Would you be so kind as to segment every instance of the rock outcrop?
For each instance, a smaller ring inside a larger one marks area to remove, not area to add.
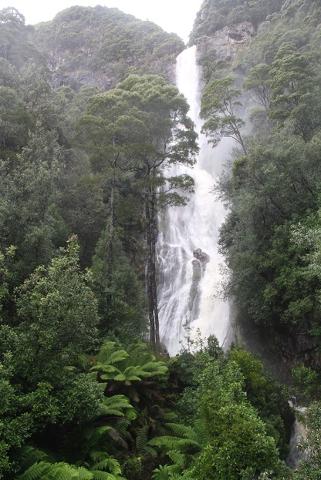
[[[205,57],[212,57],[217,61],[232,61],[235,57],[242,46],[242,48],[250,42],[252,37],[255,35],[255,29],[252,23],[248,22],[244,22],[239,24],[231,26],[227,26],[217,32],[212,36],[207,36],[201,37],[198,41],[198,50],[199,60]]]
[[[206,264],[210,261],[209,255],[201,249],[199,248],[193,251],[194,260],[192,260],[193,270],[193,275],[192,282],[189,295],[189,323],[197,318],[199,313],[200,297],[200,283],[204,274],[206,268]]]

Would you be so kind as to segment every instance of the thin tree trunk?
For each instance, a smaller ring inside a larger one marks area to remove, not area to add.
[[[109,204],[110,209],[109,222],[109,230],[108,253],[107,251],[108,257],[109,275],[112,276],[113,264],[113,251],[115,231],[115,194],[116,172],[116,159],[114,159],[112,167],[113,167],[112,178],[110,197]]]
[[[116,171],[119,155],[119,153],[115,153],[111,164],[112,168],[111,188],[109,200],[109,217],[107,223],[107,239],[106,246],[107,260],[108,270],[107,274],[109,279],[112,277],[113,269],[114,251],[115,225],[115,200],[116,178]],[[115,148],[115,143],[113,139],[113,145]]]
[[[149,313],[150,335],[150,341],[152,346],[155,351],[160,351],[159,321],[158,314],[157,276],[156,267],[156,251],[157,233],[156,200],[156,194],[153,179],[154,172],[149,175],[149,183],[145,200],[146,229],[147,251],[146,279]]]

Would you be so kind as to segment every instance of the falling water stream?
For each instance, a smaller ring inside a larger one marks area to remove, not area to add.
[[[195,180],[195,192],[185,207],[169,207],[160,220],[160,232],[158,244],[158,253],[160,277],[159,286],[159,314],[161,339],[171,356],[179,352],[187,337],[192,338],[200,332],[202,339],[214,334],[223,346],[229,337],[229,303],[221,297],[224,260],[219,253],[218,248],[219,230],[226,215],[226,210],[223,204],[213,193],[213,189],[234,145],[232,139],[224,138],[214,150],[209,144],[206,138],[201,132],[202,123],[200,117],[200,70],[197,64],[196,47],[194,46],[182,52],[177,58],[176,73],[177,87],[186,98],[190,106],[189,114],[199,135],[199,145],[200,149],[196,165],[192,168],[184,166],[177,167],[173,174],[189,173]]]

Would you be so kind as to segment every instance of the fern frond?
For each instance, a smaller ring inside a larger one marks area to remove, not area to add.
[[[176,423],[176,422],[178,419],[178,417],[176,413],[170,410],[163,410],[163,418],[165,422],[170,423]]]
[[[91,472],[93,475],[92,480],[125,480],[123,477],[111,474],[107,472],[97,471],[93,471]]]
[[[129,411],[133,411],[136,416],[134,407],[130,403],[129,399],[123,395],[115,395],[110,397],[105,397],[103,401],[100,406],[99,416],[117,416],[121,417],[126,416]],[[133,419],[133,415],[129,415],[132,417]]]
[[[166,375],[168,371],[168,369],[164,362],[156,361],[152,361],[142,365],[142,372],[141,374],[143,378],[147,378]]]
[[[49,463],[42,461],[39,462],[34,464],[29,467],[23,474],[18,477],[19,480],[42,480],[46,474],[50,471],[51,466]]]
[[[105,364],[109,364],[112,365],[121,362],[125,360],[129,357],[129,354],[124,350],[119,348],[117,344],[114,342],[108,341],[103,344],[97,357],[98,362]]]
[[[128,428],[131,422],[132,421],[126,418],[122,417],[117,421],[117,425],[115,427],[119,433],[120,435],[124,436],[128,435]],[[135,419],[136,417],[136,412],[135,414]]]
[[[108,380],[113,379],[116,375],[120,374],[120,370],[117,368],[111,365],[105,364],[98,362],[96,365],[91,368],[91,372],[96,372],[100,373],[101,377],[102,380],[107,382]]]
[[[20,463],[23,469],[26,469],[31,466],[42,461],[44,461],[48,462],[52,461],[51,457],[45,452],[41,450],[28,445],[24,447],[23,447],[20,453]]]
[[[78,467],[74,475],[79,475],[74,477],[76,478],[74,479],[81,480],[93,480],[93,476],[92,472],[89,471],[83,467]]]
[[[18,477],[19,480],[93,480],[93,474],[88,470],[82,467],[77,467],[63,462],[55,463],[42,462],[38,462],[27,469],[23,474]]]
[[[121,475],[121,468],[119,462],[115,459],[107,455],[106,453],[102,452],[98,452],[98,456],[96,451],[96,456],[92,454],[92,458],[96,458],[96,462],[92,467],[93,470],[102,470],[102,471],[110,473],[114,475]]]
[[[170,436],[160,436],[162,437],[157,437],[151,440],[149,443],[152,446],[163,448],[167,451],[176,450],[180,452],[196,453],[200,451],[201,449],[200,445],[196,441],[189,439],[183,439],[178,437]]]
[[[152,478],[154,480],[171,480],[171,478],[169,466],[165,465],[166,466],[161,466],[155,469],[153,473]]]
[[[85,434],[85,440],[89,449],[90,450],[94,448],[103,441],[108,434],[109,434],[112,429],[112,427],[106,426],[103,426],[99,427],[93,427],[87,430]]]
[[[137,430],[136,439],[136,448],[138,453],[143,453],[147,444],[148,440],[148,433],[149,427],[148,425],[144,425]]]
[[[132,345],[130,349],[129,348],[130,361],[130,365],[142,365],[148,362],[156,360],[155,356],[150,352],[146,344],[144,343],[137,343],[133,345]]]
[[[134,366],[128,366],[123,372],[116,376],[114,378],[115,381],[124,382],[142,381],[141,372],[142,374],[140,367]]]
[[[174,464],[182,469],[185,467],[186,460],[186,456],[182,453],[175,450],[173,451],[166,452],[168,456]]]
[[[167,427],[177,436],[179,436],[183,438],[194,439],[195,439],[195,432],[193,428],[182,424],[174,423],[166,423],[166,427]]]
[[[158,453],[155,448],[154,448],[147,444],[144,448],[144,457],[148,456],[147,455],[153,458],[157,458],[158,454]]]
[[[89,471],[83,468],[78,468],[68,464],[62,462],[55,464],[51,464],[51,468],[41,480],[80,480],[78,479],[85,480],[92,480],[93,476]]]

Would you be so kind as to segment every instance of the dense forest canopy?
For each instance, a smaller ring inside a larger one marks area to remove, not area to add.
[[[189,105],[173,84],[174,60],[184,47],[182,40],[155,25],[106,7],[73,7],[58,14],[53,21],[32,27],[25,24],[24,16],[12,7],[0,10],[0,479],[8,480],[315,480],[320,478],[321,371],[320,358],[321,323],[320,216],[321,155],[320,52],[321,8],[317,0],[205,0],[197,17],[190,41],[198,43],[204,83],[201,113],[205,131],[214,147],[226,135],[236,140],[231,167],[221,180],[220,191],[230,210],[221,232],[220,244],[231,272],[226,292],[234,297],[240,323],[255,329],[293,375],[288,385],[282,386],[267,371],[260,360],[237,344],[224,353],[215,338],[187,340],[180,354],[170,359],[160,346],[157,300],[157,219],[161,208],[185,205],[194,188],[191,176],[173,174],[172,166],[193,166],[198,149],[194,126],[188,116]],[[288,403],[290,394],[308,407],[305,459],[294,472],[286,464],[295,413]],[[226,59],[206,42],[243,22],[253,25],[249,36],[239,42]]]

